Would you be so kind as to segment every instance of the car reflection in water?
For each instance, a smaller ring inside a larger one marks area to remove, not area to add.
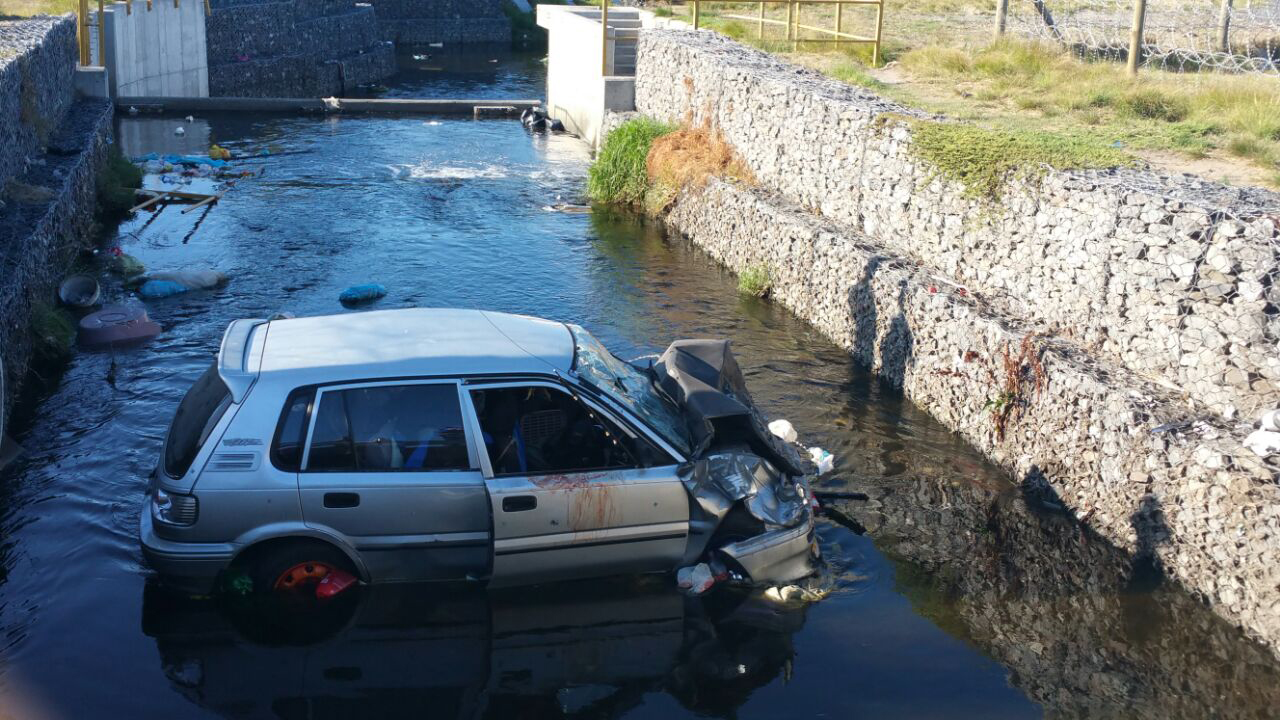
[[[646,693],[667,692],[691,712],[729,717],[755,690],[790,672],[793,634],[804,625],[804,609],[779,609],[759,597],[719,590],[699,599],[683,596],[666,578],[640,577],[544,586],[507,592],[405,585],[371,586],[348,592],[320,610],[257,605],[248,600],[181,600],[149,584],[144,597],[143,630],[156,640],[166,676],[177,691],[197,705],[227,717],[325,718],[330,717],[532,718],[617,717],[641,703]]]

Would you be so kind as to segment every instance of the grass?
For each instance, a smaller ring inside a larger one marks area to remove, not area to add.
[[[32,303],[29,329],[31,333],[36,363],[42,364],[53,364],[66,359],[70,354],[76,338],[76,325],[74,319],[67,311],[42,301]]]
[[[768,295],[772,284],[771,276],[767,266],[757,264],[746,267],[738,276],[738,289],[740,293],[762,298]]]
[[[725,17],[731,14],[755,15],[755,6],[727,3],[703,7],[704,25],[748,44],[818,70],[842,82],[866,88],[905,105],[948,115],[992,130],[1062,134],[1064,144],[1084,143],[1134,152],[1172,172],[1201,170],[1239,183],[1280,185],[1280,85],[1273,77],[1203,73],[1173,73],[1145,67],[1137,79],[1129,78],[1120,62],[1084,60],[1054,45],[1008,39],[990,43],[993,0],[897,0],[885,6],[883,60],[899,62],[891,81],[881,68],[870,68],[868,46],[787,42],[779,37],[783,28],[766,26],[764,39],[757,37],[756,23]],[[834,9],[805,8],[806,25],[834,26]],[[867,16],[846,9],[844,28],[856,31],[868,30]],[[785,5],[767,9],[766,18],[785,18]],[[679,17],[689,14],[685,5],[665,8]]]
[[[679,128],[654,139],[646,161],[646,170],[651,183],[651,189],[645,203],[646,209],[650,214],[657,215],[667,208],[681,188],[702,187],[711,176],[730,178],[751,184],[756,182],[751,172],[720,132],[707,122],[700,126],[686,123]]]
[[[106,158],[97,175],[97,211],[99,220],[105,222],[115,221],[124,217],[135,203],[136,195],[135,190],[142,185],[142,171],[124,157],[117,144],[111,144],[108,149]]]
[[[59,15],[71,12],[77,12],[79,3],[75,0],[0,0],[0,16],[11,16],[26,17],[43,14],[54,15]]]
[[[588,183],[588,194],[596,202],[633,205],[641,205],[650,186],[647,164],[650,149],[656,139],[675,130],[673,126],[644,117],[638,117],[628,121],[609,134],[589,172]]]
[[[938,173],[963,185],[969,197],[998,201],[1007,181],[1013,178],[1040,175],[1048,167],[1063,169],[1105,168],[1132,165],[1132,157],[1121,151],[1088,138],[1031,130],[992,130],[973,125],[914,119],[912,147],[917,154],[937,168]]]

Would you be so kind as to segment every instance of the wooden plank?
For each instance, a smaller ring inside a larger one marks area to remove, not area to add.
[[[217,202],[222,197],[223,193],[218,193],[218,194],[210,196],[188,208],[181,210],[182,214],[186,214],[191,212],[206,205]]]
[[[151,198],[131,208],[129,212],[134,212],[145,209],[161,201],[166,197],[167,193],[153,193],[152,191],[139,189],[138,193],[152,193]]]

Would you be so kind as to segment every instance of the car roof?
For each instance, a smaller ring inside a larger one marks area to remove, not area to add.
[[[572,366],[574,347],[571,331],[562,323],[526,316],[469,309],[416,308],[273,320],[267,324],[258,380],[271,382],[278,381],[295,387],[307,384],[420,376],[455,376],[485,374],[532,374],[567,373]]]

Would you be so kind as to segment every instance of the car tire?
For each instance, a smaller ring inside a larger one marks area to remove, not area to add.
[[[321,542],[295,542],[269,547],[250,564],[248,573],[253,582],[253,592],[258,595],[287,594],[313,586],[327,573],[336,569],[353,575],[357,574],[349,558],[337,548]]]

